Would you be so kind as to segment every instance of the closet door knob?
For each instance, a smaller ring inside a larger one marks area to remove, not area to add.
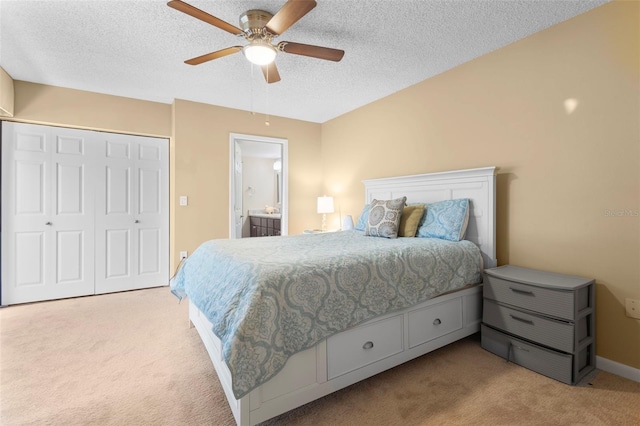
[[[50,226],[52,225],[52,222],[46,222],[45,225]]]
[[[433,325],[437,325],[441,324],[441,320],[439,319],[435,319],[433,323]]]
[[[140,221],[136,219],[134,222],[135,223],[139,223]]]

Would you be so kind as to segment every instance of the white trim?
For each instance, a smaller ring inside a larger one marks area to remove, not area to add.
[[[599,369],[628,379],[640,383],[640,369],[634,368],[596,355],[596,367]]]
[[[228,208],[229,218],[229,238],[235,238],[235,224],[234,217],[235,193],[234,189],[235,173],[235,164],[234,160],[235,154],[235,141],[246,140],[260,142],[280,144],[282,147],[281,154],[282,168],[281,172],[282,184],[281,207],[281,235],[288,235],[288,139],[235,133],[229,133],[229,204]]]

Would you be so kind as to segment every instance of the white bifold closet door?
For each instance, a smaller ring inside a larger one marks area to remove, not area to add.
[[[162,139],[7,122],[2,122],[2,304],[12,304],[166,285],[168,280],[169,243],[168,238],[168,140]]]
[[[168,233],[168,143],[159,144],[157,139],[105,133],[100,135],[103,154],[99,159],[99,169],[103,175],[98,179],[99,183],[96,194],[96,293],[103,293],[164,285],[168,283],[168,262],[169,258]]]

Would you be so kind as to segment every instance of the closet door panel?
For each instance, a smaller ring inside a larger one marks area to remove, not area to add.
[[[161,272],[161,254],[160,250],[161,246],[161,241],[159,229],[139,229],[139,239],[138,237],[139,247],[138,269],[141,275],[158,274]]]
[[[136,217],[138,217],[138,269],[142,279],[152,285],[154,279],[161,271],[161,231],[162,222],[160,217],[162,212],[160,207],[162,199],[160,188],[161,183],[159,170],[151,168],[139,168],[138,191],[138,211]]]
[[[44,217],[45,213],[44,207],[45,187],[46,164],[44,160],[40,161],[15,160],[15,175],[12,183],[15,185],[13,189],[15,196],[15,216],[26,217],[33,215],[40,215]]]
[[[104,134],[104,154],[101,167],[105,176],[104,186],[97,191],[98,197],[96,221],[97,249],[96,293],[102,293],[167,285],[168,277],[168,255],[169,251],[168,234],[168,145],[166,140],[136,136]]]
[[[85,205],[83,198],[84,194],[85,172],[83,165],[67,165],[59,163],[57,165],[56,193],[57,197],[56,204],[56,215],[84,215]]]
[[[86,278],[84,261],[85,257],[84,254],[85,246],[84,242],[86,237],[85,233],[81,231],[63,231],[57,233],[57,275],[57,283],[65,283],[81,281]]]
[[[2,304],[29,302],[42,300],[41,293],[51,298],[53,263],[52,255],[50,251],[53,232],[48,224],[52,221],[51,208],[51,186],[48,180],[51,173],[51,136],[42,129],[16,123],[3,123],[2,208],[2,251],[3,255],[2,274]]]
[[[106,255],[105,259],[106,271],[105,275],[106,279],[131,278],[130,255],[130,233],[129,229],[110,229],[106,231]]]
[[[137,201],[136,206],[135,223],[137,234],[136,245],[136,253],[138,277],[137,281],[140,286],[148,287],[164,285],[168,284],[168,190],[168,173],[167,169],[168,159],[168,150],[166,144],[159,143],[157,139],[145,138],[140,137],[137,141],[136,158],[136,168],[137,172],[136,187]]]
[[[14,275],[15,288],[18,289],[30,286],[44,286],[45,270],[45,237],[44,232],[16,232],[14,235],[14,263],[10,265],[6,264],[6,269],[13,269]]]
[[[160,186],[160,170],[156,169],[147,169],[139,168],[139,179],[138,196],[139,198],[137,215],[149,215],[156,216],[161,213],[160,206],[161,199]]]
[[[107,165],[105,170],[106,172],[105,180],[106,206],[104,214],[114,218],[120,215],[131,216],[130,205],[130,193],[131,189],[130,174],[130,168],[126,165],[121,166],[115,165]]]
[[[74,129],[52,127],[50,131],[52,144],[51,165],[53,175],[50,179],[52,186],[52,214],[50,227],[52,231],[51,243],[55,246],[49,249],[53,260],[53,283],[62,297],[93,294],[94,290],[94,265],[95,261],[94,250],[94,217],[95,213],[93,188],[97,176],[95,172],[95,154],[91,132]]]
[[[135,162],[132,153],[135,146],[131,136],[105,133],[101,135],[99,166],[103,177],[97,190],[96,235],[96,293],[104,293],[127,290],[135,288],[134,283],[137,273],[135,269],[135,263],[131,261],[135,245],[133,202],[136,176],[134,172]]]
[[[90,153],[83,132],[78,130],[4,122],[3,126],[2,215],[2,304],[12,304],[93,294],[94,280],[93,197],[87,186],[92,179]]]

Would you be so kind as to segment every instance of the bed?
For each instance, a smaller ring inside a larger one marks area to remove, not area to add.
[[[495,267],[495,167],[370,180],[365,180],[365,202],[406,197],[407,204],[459,199],[469,199],[469,216],[465,240],[457,242],[428,238],[375,238],[355,230],[330,233],[237,240],[216,240],[205,243],[194,252],[172,281],[172,291],[179,297],[189,296],[189,319],[197,330],[212,360],[238,425],[254,425],[469,335],[478,331],[481,317],[481,275],[483,267]]]

